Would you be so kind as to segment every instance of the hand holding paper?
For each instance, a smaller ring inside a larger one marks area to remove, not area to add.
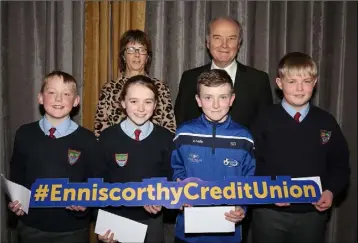
[[[108,243],[113,243],[118,242],[113,239],[114,237],[114,233],[111,233],[111,230],[107,230],[107,232],[103,235],[98,235],[98,239],[103,242]]]
[[[313,203],[313,204],[318,211],[320,212],[324,211],[328,209],[332,206],[333,198],[333,193],[331,191],[327,190],[325,190],[321,195],[321,196],[320,200],[316,203]]]
[[[245,211],[240,206],[236,206],[235,209],[236,210],[230,210],[230,211],[225,213],[226,219],[229,221],[234,222],[232,223],[237,223],[243,220],[245,216]]]
[[[8,204],[8,208],[18,216],[22,216],[24,213],[24,211],[22,209],[22,205],[23,204],[19,203],[19,201],[15,200],[17,201],[11,202]]]
[[[25,187],[21,185],[15,183],[9,180],[8,181],[2,173],[1,176],[2,182],[5,191],[6,193],[10,198],[12,202],[8,205],[10,209],[14,212],[19,216],[22,215],[21,212],[18,212],[19,209],[28,214],[31,195],[31,191]]]

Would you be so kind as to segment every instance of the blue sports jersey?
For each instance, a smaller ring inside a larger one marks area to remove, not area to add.
[[[244,127],[232,121],[230,116],[222,123],[211,122],[206,119],[205,115],[201,115],[199,118],[192,120],[181,125],[177,130],[174,140],[176,148],[172,154],[171,162],[173,170],[173,180],[181,179],[182,180],[189,177],[195,177],[205,181],[216,181],[223,180],[227,177],[236,176],[249,176],[254,175],[255,167],[255,159],[253,153],[254,146],[252,137],[249,131]],[[241,225],[237,224],[235,233],[229,234],[198,234],[192,235],[188,234],[184,234],[184,217],[182,212],[177,216],[176,227],[176,236],[181,239],[188,242],[203,242],[207,243],[230,242],[241,242]]]

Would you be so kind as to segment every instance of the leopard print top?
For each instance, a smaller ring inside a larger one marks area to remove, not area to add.
[[[95,126],[94,131],[95,135],[98,137],[102,131],[108,127],[119,123],[126,116],[121,109],[120,100],[120,93],[125,82],[126,82],[127,78],[123,77],[118,79],[117,81],[112,80],[104,84],[101,90],[99,98],[99,102],[97,106],[94,125]],[[152,122],[165,128],[171,132],[175,134],[176,126],[173,108],[171,100],[170,90],[166,84],[158,80],[159,79],[152,78],[158,90],[159,95],[158,100],[157,106],[152,118]]]

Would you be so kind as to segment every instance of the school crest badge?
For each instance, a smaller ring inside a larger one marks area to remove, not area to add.
[[[79,151],[74,150],[70,149],[68,151],[68,161],[70,165],[71,165],[75,164],[78,160],[80,156],[81,152]]]
[[[117,164],[121,167],[125,166],[128,160],[128,154],[115,154],[115,159]]]
[[[331,131],[323,130],[320,131],[321,142],[322,144],[326,144],[329,140],[331,136]]]

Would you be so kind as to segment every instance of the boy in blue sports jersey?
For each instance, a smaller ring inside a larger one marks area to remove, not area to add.
[[[184,123],[177,129],[174,141],[176,148],[172,154],[171,164],[173,169],[173,180],[180,181],[190,177],[195,177],[205,181],[219,181],[231,176],[250,176],[254,174],[255,168],[255,159],[253,155],[253,141],[250,132],[244,127],[232,121],[228,113],[234,101],[235,97],[232,80],[228,74],[223,70],[214,69],[203,73],[198,77],[196,101],[202,109],[203,113],[199,118]],[[182,212],[177,215],[175,243],[191,242],[213,243],[226,242],[241,242],[241,225],[239,224],[245,216],[245,211],[243,206],[236,206],[234,210],[228,212],[222,216],[236,224],[235,232],[231,233],[199,234],[184,234],[184,215]]]

